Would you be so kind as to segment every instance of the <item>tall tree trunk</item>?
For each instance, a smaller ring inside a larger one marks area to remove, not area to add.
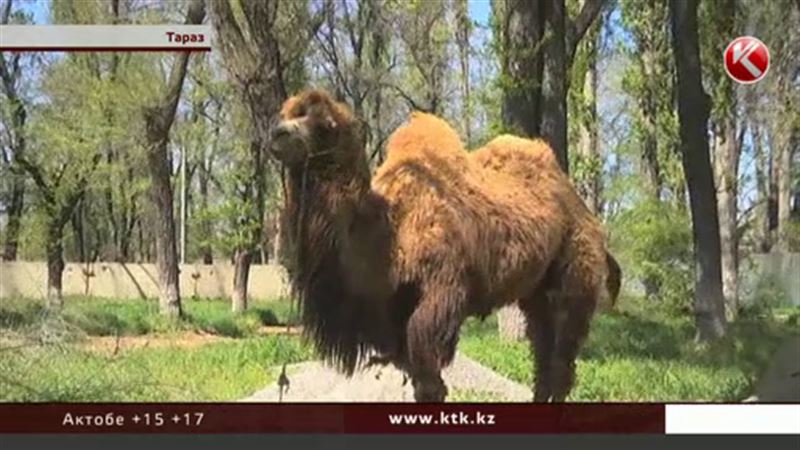
[[[653,91],[658,88],[653,81],[656,75],[656,59],[655,50],[646,38],[641,47],[642,72],[646,88],[644,97],[640,99],[643,130],[642,166],[645,174],[650,197],[656,201],[660,201],[663,188],[663,182],[658,152],[657,129],[657,114],[656,97],[658,93]]]
[[[736,110],[732,107],[731,112],[724,118],[719,138],[716,140],[717,148],[714,159],[717,184],[717,196],[719,217],[723,292],[725,299],[727,319],[734,320],[738,308],[738,255],[737,220],[737,183],[739,159],[740,152],[737,137],[735,119],[731,113]]]
[[[47,260],[47,307],[53,309],[60,309],[63,305],[62,278],[65,265],[63,257],[63,230],[64,224],[57,219],[52,217],[48,220],[47,229],[47,242],[46,246]]]
[[[466,0],[456,0],[454,4],[456,25],[456,41],[458,49],[461,77],[462,99],[461,118],[465,141],[468,146],[471,144],[471,115],[470,104],[471,100],[470,83],[470,22],[468,10],[468,4]]]
[[[544,2],[545,22],[545,33],[548,37],[544,44],[544,65],[542,81],[541,126],[541,136],[548,141],[555,152],[560,165],[564,171],[568,173],[569,163],[567,144],[567,90],[568,84],[567,69],[571,62],[567,54],[566,43],[564,38],[565,34],[566,9],[564,0],[549,0]]]
[[[75,245],[75,250],[78,256],[78,262],[87,262],[87,255],[85,237],[85,229],[84,214],[85,202],[81,201],[77,206],[76,210],[72,216],[71,221]]]
[[[771,249],[769,220],[770,202],[769,164],[765,147],[762,141],[761,128],[760,124],[753,122],[751,126],[753,143],[755,158],[755,172],[758,196],[758,205],[755,212],[756,230],[756,247],[758,252],[764,253],[768,253]]]
[[[246,311],[248,303],[248,286],[249,273],[252,257],[252,252],[247,249],[240,248],[235,251],[234,258],[234,275],[232,301],[232,312],[239,313]]]
[[[536,46],[541,42],[544,30],[544,3],[525,0],[494,1],[495,14],[501,21],[499,37],[501,50],[500,55],[501,68],[505,81],[502,100],[501,111],[504,127],[514,133],[532,137],[541,135],[541,100],[543,64],[542,51]],[[497,316],[498,324],[498,332],[501,338],[508,341],[520,340],[525,334],[526,324],[523,313],[515,303],[502,307]]]
[[[212,226],[210,221],[204,214],[200,225],[204,241],[201,245],[200,252],[202,258],[203,264],[209,265],[213,263],[213,254],[211,246],[207,240],[210,238],[212,231]],[[209,176],[205,170],[201,170],[199,176],[200,204],[201,211],[205,211],[208,209],[209,201]]]
[[[769,149],[768,160],[768,199],[766,224],[769,248],[770,252],[773,249],[777,242],[778,213],[779,207],[778,195],[779,177],[779,165],[780,153],[776,143],[775,133],[771,130],[768,136],[768,145]]]
[[[148,165],[150,176],[150,196],[153,206],[156,255],[156,263],[160,288],[159,298],[160,312],[168,316],[180,316],[182,312],[180,300],[179,275],[175,223],[173,213],[173,194],[170,183],[170,164],[167,153],[167,143],[166,139],[148,150]],[[156,135],[148,135],[148,140],[157,139]]]
[[[503,79],[502,117],[504,126],[513,132],[527,136],[542,136],[549,141],[563,170],[568,173],[567,126],[567,77],[577,45],[601,10],[605,0],[585,0],[577,17],[568,19],[564,0],[506,0],[494,2],[495,13],[500,21],[499,35],[501,68]],[[515,305],[511,305],[498,318],[502,330],[510,337],[524,335],[524,320],[518,320],[522,315]]]
[[[713,166],[719,218],[723,293],[725,300],[726,314],[727,320],[734,320],[738,309],[738,239],[737,224],[738,174],[740,154],[740,139],[737,134],[737,93],[732,79],[719,74],[721,78],[714,80],[715,106],[712,121],[714,125],[711,144]],[[726,36],[734,35],[736,27],[736,6],[734,0],[723,0],[711,4],[709,13],[715,14],[714,23],[705,28],[709,34],[706,45],[716,53],[722,51],[727,43]]]
[[[602,163],[599,151],[599,143],[597,113],[597,89],[598,85],[597,70],[597,40],[599,33],[592,31],[587,41],[588,62],[584,77],[582,89],[583,104],[579,132],[579,143],[578,147],[579,161],[583,162],[583,171],[579,174],[578,187],[589,209],[595,214],[599,214],[601,210],[601,197],[600,199]]]
[[[502,112],[504,125],[514,132],[529,136],[541,136],[550,142],[563,170],[568,172],[567,125],[567,107],[568,73],[577,45],[602,8],[605,0],[585,0],[578,15],[573,20],[568,17],[564,0],[545,0],[539,1],[517,0],[496,1],[495,11],[501,22],[500,38],[501,68],[504,78]]]
[[[10,138],[11,156],[10,164],[11,196],[7,209],[7,221],[2,259],[10,261],[17,260],[22,213],[24,208],[25,177],[18,173],[16,161],[25,155],[27,144],[26,136],[27,110],[17,90],[19,71],[12,68],[18,67],[21,54],[14,54],[8,62],[2,54],[0,54],[0,78],[11,118],[11,122],[6,131]],[[8,22],[11,10],[11,0],[8,0],[0,18],[0,25]]]
[[[281,218],[281,213],[276,211],[275,216],[275,222],[272,254],[272,264],[280,264],[283,260],[283,221]]]
[[[541,83],[543,66],[541,50],[536,47],[541,41],[544,30],[543,2],[535,2],[527,0],[506,0],[494,2],[495,13],[501,22],[499,37],[501,50],[500,55],[501,69],[505,79],[502,101],[502,118],[504,126],[515,133],[527,136],[540,136]]]
[[[797,145],[796,138],[792,135],[791,130],[785,130],[784,135],[781,139],[776,139],[779,143],[777,150],[777,244],[780,251],[787,252],[791,251],[790,246],[791,237],[790,236],[791,205],[792,199],[792,161],[793,145]]]
[[[719,224],[712,168],[710,162],[707,134],[710,101],[702,86],[697,23],[697,0],[670,0],[672,39],[677,72],[678,110],[679,115],[682,162],[688,186],[693,233],[695,265],[694,309],[698,340],[705,341],[724,336],[726,324],[721,270]]]
[[[150,194],[154,209],[154,227],[156,246],[156,263],[160,287],[159,304],[161,314],[172,317],[179,317],[182,313],[180,298],[179,274],[173,206],[173,193],[170,181],[171,165],[167,149],[170,129],[173,123],[185,76],[190,53],[183,52],[175,56],[167,82],[165,96],[159,103],[145,110],[146,136],[148,144],[147,159],[150,178]],[[193,0],[189,7],[186,24],[198,24],[202,22],[205,12],[203,0]]]
[[[24,206],[24,177],[11,173],[11,177],[13,181],[11,196],[7,210],[7,220],[3,253],[3,259],[7,261],[13,261],[17,259],[19,243],[19,237],[21,226],[21,219]]]
[[[265,194],[266,189],[264,155],[269,139],[269,131],[272,120],[287,96],[283,79],[284,73],[281,51],[277,41],[276,28],[278,1],[242,2],[246,23],[238,23],[230,4],[226,1],[211,2],[213,23],[216,30],[228,71],[232,79],[239,80],[238,89],[248,109],[250,120],[250,162],[252,169],[245,192],[246,200],[254,202],[258,226],[254,227],[249,241],[240,247],[234,260],[235,272],[240,274],[234,287],[233,308],[237,307],[236,303],[247,297],[247,280],[253,251],[261,246],[263,241]],[[243,26],[250,32],[243,32]]]

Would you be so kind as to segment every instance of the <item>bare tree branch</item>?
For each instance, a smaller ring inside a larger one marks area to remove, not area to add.
[[[23,155],[18,155],[16,161],[19,167],[29,174],[47,203],[51,205],[55,204],[55,200],[51,188],[46,181],[39,167],[29,161]]]
[[[408,94],[404,90],[398,86],[394,84],[387,82],[383,82],[379,84],[382,87],[388,88],[393,90],[399,95],[414,109],[422,112],[426,112],[431,113],[430,108],[425,107],[419,104]]]

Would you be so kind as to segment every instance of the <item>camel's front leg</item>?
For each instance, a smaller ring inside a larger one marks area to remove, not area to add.
[[[411,316],[407,325],[408,372],[413,384],[415,401],[420,402],[444,402],[448,391],[441,376],[441,371],[453,358],[463,317],[464,304],[466,297],[461,287],[450,285],[427,284],[423,290],[423,294],[419,304]]]

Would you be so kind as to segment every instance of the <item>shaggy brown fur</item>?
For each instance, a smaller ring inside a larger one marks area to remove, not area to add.
[[[486,316],[498,306],[518,301],[528,317],[530,335],[536,347],[537,375],[534,399],[564,401],[574,379],[574,361],[601,292],[606,290],[608,266],[604,234],[556,163],[551,150],[540,142],[503,136],[468,157],[457,135],[446,122],[427,114],[415,114],[391,136],[387,144],[387,160],[370,181],[357,120],[342,106],[321,91],[307,91],[286,101],[281,122],[273,132],[273,154],[288,167],[287,204],[288,237],[296,253],[292,280],[302,306],[303,324],[323,355],[349,374],[371,350],[406,371],[412,379],[417,401],[443,401],[447,393],[440,371],[453,359],[461,324],[468,315]]]

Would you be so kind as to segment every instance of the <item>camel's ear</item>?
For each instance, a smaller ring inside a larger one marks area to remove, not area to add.
[[[334,117],[330,113],[326,113],[323,119],[324,121],[324,126],[329,129],[332,130],[336,129],[338,126],[338,124]]]

